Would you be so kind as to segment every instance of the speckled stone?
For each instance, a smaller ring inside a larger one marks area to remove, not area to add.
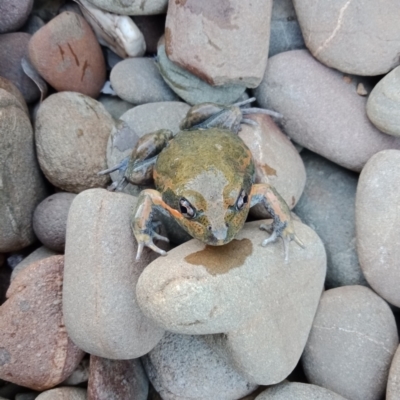
[[[114,121],[111,116],[100,103],[85,95],[73,92],[60,92],[50,96],[41,104],[37,113],[35,128],[37,156],[42,170],[52,184],[67,192],[77,193],[89,188],[106,186],[109,180],[108,176],[97,176],[98,172],[106,168],[106,149],[108,138],[114,126]]]
[[[36,390],[43,390],[53,387],[63,381],[78,365],[84,354],[69,338],[63,322],[61,295],[63,279],[64,256],[53,256],[31,265],[17,276],[10,285],[7,294],[8,300],[1,306],[0,333],[0,360],[0,378]]]
[[[20,104],[27,114],[28,116],[29,114],[28,107],[22,94],[16,86],[9,80],[0,76],[0,88],[3,89],[11,94],[18,100]]]
[[[258,386],[249,382],[221,355],[209,345],[205,336],[180,335],[167,332],[157,346],[147,355],[143,359],[145,368],[151,382],[163,400],[201,400],[212,399],[225,400],[238,399],[251,392]]]
[[[362,171],[357,189],[356,202],[356,215],[357,249],[362,270],[368,282],[377,293],[391,304],[400,307],[400,251],[398,239],[400,232],[398,217],[400,205],[400,150],[387,150],[378,153],[369,160]]]
[[[57,252],[63,252],[65,245],[66,226],[69,209],[76,195],[71,193],[64,192],[60,192],[50,196],[45,199],[37,206],[33,215],[33,228],[38,239],[48,248]]]
[[[111,360],[91,355],[90,363],[90,372],[88,384],[88,399],[121,400],[126,399],[143,400],[147,400],[149,384],[148,378],[139,359],[125,360]]]
[[[0,4],[0,33],[10,32],[18,30],[26,21],[32,9],[33,4],[33,0],[18,1],[12,0],[2,0]]]
[[[268,385],[277,383],[286,378],[296,365],[304,348],[321,293],[326,271],[325,251],[319,237],[309,228],[294,220],[296,233],[306,246],[304,250],[294,243],[290,245],[289,262],[285,264],[282,244],[280,241],[263,248],[260,244],[269,234],[259,229],[260,221],[255,221],[245,225],[233,241],[224,246],[208,246],[194,239],[170,251],[167,256],[156,260],[149,264],[140,276],[136,289],[138,303],[145,315],[166,330],[183,334],[221,334],[211,337],[210,344],[219,353],[223,353],[252,382]]]
[[[307,179],[304,192],[294,211],[302,221],[313,228],[319,235],[325,246],[328,262],[327,266],[326,287],[331,288],[348,285],[368,285],[359,264],[356,246],[355,209],[354,205],[358,179],[358,175],[339,166],[309,151],[304,151],[300,154],[306,167]]]
[[[395,321],[392,311],[385,301],[368,288],[361,286],[345,286],[326,291],[322,296],[303,355],[303,365],[306,376],[310,383],[329,389],[341,395],[347,399],[358,400],[379,400],[384,394],[388,377],[390,364],[399,343],[398,335]]]
[[[314,385],[296,382],[289,382],[285,381],[285,382],[267,389],[255,398],[255,400],[346,400],[345,398],[327,389]]]
[[[47,189],[34,152],[34,140],[32,128],[29,118],[19,100],[4,89],[0,89],[0,212],[0,252],[10,252],[22,249],[36,241],[32,225],[32,215],[37,205],[47,194]]]
[[[349,0],[332,1],[328,0],[315,0],[309,1],[293,0],[300,25],[306,44],[313,56],[326,65],[341,71],[351,74],[369,76],[385,74],[400,63],[398,53],[400,45],[400,27],[398,23],[400,16],[399,3],[395,0],[389,0],[385,2],[385,7],[381,7],[379,2],[364,0],[356,2]]]
[[[163,335],[163,330],[143,315],[137,303],[135,289],[138,278],[147,264],[159,256],[149,249],[145,249],[140,260],[136,262],[137,244],[131,231],[130,222],[132,210],[136,203],[136,198],[126,194],[109,192],[103,189],[91,189],[79,194],[73,202],[68,217],[65,256],[66,261],[63,290],[63,305],[65,324],[69,334],[74,342],[88,353],[109,359],[128,359],[137,358],[147,353],[156,345]]]
[[[400,139],[380,132],[369,120],[366,114],[366,98],[357,93],[357,80],[325,66],[313,58],[307,50],[294,50],[275,55],[269,59],[265,75],[261,84],[255,91],[255,96],[262,107],[280,112],[283,116],[283,129],[295,142],[344,167],[359,172],[371,156],[381,150],[392,148],[400,148]]]

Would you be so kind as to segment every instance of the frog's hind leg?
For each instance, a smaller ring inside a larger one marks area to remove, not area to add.
[[[243,107],[257,100],[253,97],[248,99],[241,102],[235,103],[234,106],[239,107],[241,111],[243,118],[241,122],[243,123],[247,123],[248,119],[245,118],[246,115],[257,114],[263,114],[271,116],[278,119],[284,117],[280,113],[270,110],[261,108],[253,107]]]
[[[129,161],[129,156],[125,158],[120,162],[120,163],[112,167],[102,171],[98,172],[98,175],[104,175],[109,174],[116,171],[119,171],[119,179],[111,184],[107,189],[110,191],[121,191],[125,188],[128,183],[124,175],[128,165]]]
[[[290,211],[289,207],[276,190],[275,188],[268,184],[254,184],[251,193],[250,207],[260,203],[264,205],[266,209],[270,214],[273,220],[271,225],[262,224],[259,228],[272,232],[271,236],[262,242],[262,246],[266,246],[270,243],[274,242],[280,237],[283,241],[285,257],[285,262],[288,262],[289,248],[289,243],[293,240],[300,246],[304,248],[304,245],[295,233]]]

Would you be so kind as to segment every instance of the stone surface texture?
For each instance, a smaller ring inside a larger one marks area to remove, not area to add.
[[[271,27],[269,49],[269,58],[276,54],[287,51],[292,50],[305,48],[305,44],[299,24],[297,20],[297,16],[294,8],[292,0],[280,0],[278,1],[273,1],[271,21]]]
[[[255,398],[255,400],[348,400],[343,397],[329,390],[315,385],[296,382],[289,382],[285,381],[285,382],[267,389]]]
[[[267,183],[275,187],[291,209],[295,206],[303,191],[306,181],[306,172],[302,160],[294,146],[287,137],[278,127],[270,117],[262,114],[249,117],[258,124],[254,126],[242,124],[239,136],[249,148],[253,156],[257,172],[256,183]],[[251,211],[251,215],[260,219],[270,217],[263,205],[255,205]]]
[[[150,58],[138,57],[134,58],[129,58],[120,62],[112,69],[110,77],[111,84],[118,96],[124,100],[138,105],[141,104],[168,101],[173,101],[178,100],[177,95],[170,89],[161,76],[154,60]]]
[[[15,31],[19,29],[23,25],[27,19],[32,9],[33,4],[33,0],[18,1],[10,0],[3,0],[0,4],[0,33]]]
[[[230,84],[241,84],[252,89],[258,86],[263,76],[267,62],[268,54],[272,0],[255,0],[247,3],[240,0],[226,0],[216,3],[212,0],[204,0],[200,2],[193,0],[178,1],[170,0],[167,15],[165,33],[166,51],[170,60],[214,86]]]
[[[58,253],[45,247],[46,246],[41,246],[30,254],[20,262],[14,267],[11,276],[11,281],[15,278],[17,274],[26,268],[30,265],[45,258],[52,257],[50,256],[58,255]]]
[[[347,399],[356,400],[379,400],[384,394],[388,377],[390,364],[399,343],[398,335],[394,317],[389,305],[371,290],[362,286],[345,286],[326,291],[322,296],[309,338],[302,359],[305,373],[309,382],[336,392]]]
[[[60,92],[50,96],[40,105],[35,122],[36,147],[40,166],[49,181],[54,185],[65,191],[76,193],[92,187],[101,187],[106,185],[109,179],[107,176],[97,176],[98,172],[106,168],[106,148],[108,138],[114,126],[114,122],[111,116],[100,103],[87,96],[73,92]]]
[[[400,184],[399,180],[400,168],[400,150],[387,150],[378,153],[369,160],[361,173],[357,189],[356,202],[356,214],[357,248],[361,267],[368,282],[376,292],[391,304],[400,307],[400,252],[398,240],[400,233],[399,215],[400,201]]]
[[[4,89],[0,89],[0,212],[0,252],[9,252],[19,250],[33,243],[35,239],[32,224],[32,215],[36,206],[48,194],[36,157],[34,149],[34,140],[32,128],[29,118],[19,100]]]
[[[386,400],[397,400],[400,396],[400,346],[399,346],[392,361],[390,369],[388,382],[387,387],[386,396]]]
[[[19,89],[27,103],[31,103],[35,101],[39,98],[40,92],[36,85],[24,72],[21,65],[21,59],[24,57],[28,57],[28,44],[32,36],[23,32],[14,32],[16,33],[0,34],[0,76],[9,80]]]
[[[76,195],[71,193],[63,192],[59,192],[48,197],[41,202],[37,207],[33,215],[33,228],[38,239],[48,248],[57,252],[63,252],[65,247],[66,226],[69,209]]]
[[[313,58],[307,50],[295,50],[281,53],[269,59],[267,69],[262,82],[255,92],[258,102],[262,107],[278,111],[284,116],[283,122],[283,129],[295,142],[346,168],[359,172],[371,156],[381,150],[392,148],[400,148],[400,139],[385,134],[376,129],[369,120],[366,114],[366,98],[357,94],[356,85],[356,80],[332,69],[326,67]]]
[[[331,0],[293,0],[296,11],[306,44],[313,56],[323,63],[328,66],[350,74],[370,76],[385,74],[399,64],[398,50],[400,46],[400,28],[398,22],[400,15],[400,11],[397,0],[390,0],[385,2],[385,7],[381,7],[379,2],[364,0],[356,2],[349,0],[341,0],[332,2]]]
[[[0,378],[36,390],[44,390],[52,387],[63,381],[76,367],[82,358],[84,353],[74,345],[68,336],[63,322],[62,307],[62,292],[64,256],[54,256],[31,265],[17,276],[10,285],[7,294],[8,300],[1,306],[0,315]]]
[[[0,76],[0,89],[3,89],[8,92],[12,95],[17,99],[24,110],[27,114],[28,116],[29,114],[28,107],[22,94],[20,91],[10,80]]]
[[[131,232],[130,221],[132,210],[136,203],[135,197],[126,194],[109,192],[103,189],[92,189],[79,194],[72,204],[68,218],[65,255],[66,263],[63,292],[63,303],[65,323],[72,340],[88,353],[110,359],[128,359],[137,358],[147,353],[156,345],[163,335],[163,330],[143,315],[137,304],[135,287],[139,276],[148,263],[159,256],[146,247],[139,262],[135,260],[137,245]]]
[[[84,18],[73,12],[63,12],[48,23],[33,35],[29,45],[29,56],[32,63],[41,76],[58,91],[75,91],[96,98],[99,94],[105,80],[106,71],[104,58],[99,44],[92,30]]]
[[[205,336],[180,335],[167,332],[157,346],[147,355],[143,359],[145,368],[151,382],[163,400],[201,400],[210,399],[227,400],[238,399],[252,392],[258,386],[249,382],[233,368],[231,364],[209,345]]]
[[[52,389],[44,392],[39,395],[35,400],[87,400],[87,394],[85,389],[72,387],[59,387],[61,388]]]
[[[400,136],[400,67],[397,67],[379,81],[370,94],[367,103],[367,115],[374,125],[380,130],[388,134],[396,136]]]
[[[88,384],[88,398],[95,400],[126,400],[130,399],[139,400],[147,400],[149,384],[149,382],[140,360],[139,359],[125,360],[111,360],[91,355],[90,363],[90,372]]]
[[[189,71],[172,62],[166,55],[164,44],[160,44],[157,53],[157,59],[160,72],[165,81],[176,94],[188,103],[193,105],[205,102],[211,102],[223,104],[230,104],[235,102],[244,93],[246,88],[243,84],[228,84],[220,86],[212,86]]]
[[[268,234],[259,229],[260,220],[246,224],[231,243],[220,247],[206,246],[198,240],[192,240],[170,251],[167,256],[156,260],[146,267],[140,277],[136,288],[139,305],[145,314],[164,329],[181,334],[225,334],[212,336],[209,340],[219,353],[223,353],[250,381],[260,384],[273,384],[285,379],[297,363],[304,348],[321,293],[326,270],[326,256],[321,241],[311,229],[295,221],[295,230],[306,247],[306,251],[292,242],[290,246],[290,261],[285,265],[282,244],[277,242],[264,248],[260,244]]]
[[[138,15],[147,15],[160,14],[165,13],[167,8],[168,0],[90,0],[90,2],[98,7],[116,14],[131,15],[133,16]]]
[[[339,166],[309,151],[303,151],[301,155],[306,168],[307,178],[304,192],[294,211],[304,223],[313,228],[318,234],[324,243],[327,254],[327,266],[326,287],[331,288],[348,285],[368,285],[359,264],[356,245],[355,208],[354,206],[358,179],[358,175]]]

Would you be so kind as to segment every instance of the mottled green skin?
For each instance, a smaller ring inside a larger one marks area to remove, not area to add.
[[[230,242],[242,227],[247,217],[250,205],[249,200],[241,210],[235,206],[239,195],[243,189],[249,197],[254,180],[255,170],[251,152],[239,137],[229,130],[212,128],[205,130],[180,131],[159,154],[153,173],[156,188],[161,194],[164,202],[174,209],[179,211],[179,200],[183,197],[188,200],[197,211],[193,219],[178,219],[179,224],[192,236],[208,244],[221,245]]]

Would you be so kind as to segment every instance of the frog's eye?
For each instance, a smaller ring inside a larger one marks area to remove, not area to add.
[[[181,214],[185,217],[189,219],[194,218],[196,211],[194,207],[189,203],[189,201],[184,198],[181,198],[179,202],[180,210]]]
[[[244,190],[242,190],[237,200],[236,205],[237,209],[239,210],[243,209],[244,205],[248,202],[248,196]]]

